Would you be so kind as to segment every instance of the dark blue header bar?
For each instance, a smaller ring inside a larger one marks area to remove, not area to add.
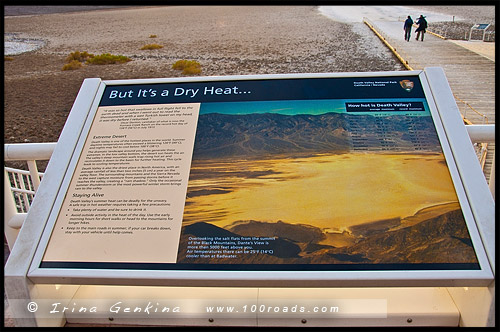
[[[423,90],[418,76],[398,76],[395,77],[306,78],[253,80],[212,81],[200,82],[162,83],[135,85],[110,85],[106,87],[100,106],[150,104],[183,103],[255,101],[268,100],[348,99],[413,98],[424,98]]]
[[[424,112],[425,108],[423,102],[394,102],[390,101],[380,102],[368,102],[349,102],[345,104],[346,110],[348,112],[416,112]]]

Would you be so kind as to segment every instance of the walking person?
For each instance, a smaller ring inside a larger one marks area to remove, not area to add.
[[[409,42],[410,41],[411,29],[413,25],[413,21],[411,17],[412,16],[408,16],[408,17],[404,23],[405,39],[405,40]]]
[[[426,31],[427,25],[427,21],[426,21],[424,16],[422,15],[420,15],[420,16],[416,22],[416,23],[418,26],[416,30],[414,31],[417,33],[416,38],[417,42],[418,41],[420,34],[421,36],[421,41],[425,40],[424,39],[424,35]]]

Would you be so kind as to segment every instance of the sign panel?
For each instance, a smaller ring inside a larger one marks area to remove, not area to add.
[[[162,277],[167,279],[172,271],[389,271],[481,271],[485,262],[484,253],[458,177],[451,172],[453,161],[432,100],[427,98],[424,77],[413,72],[370,75],[271,78],[267,79],[234,77],[223,80],[133,82],[108,82],[102,87],[83,146],[51,231],[37,269],[47,271],[57,269],[165,271]]]
[[[491,24],[476,24],[471,28],[473,29],[482,30],[486,30],[490,25]]]

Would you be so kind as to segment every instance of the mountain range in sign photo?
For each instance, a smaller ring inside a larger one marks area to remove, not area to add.
[[[381,147],[384,143],[389,141],[393,142],[393,151],[414,151],[419,139],[426,139],[425,151],[441,152],[439,140],[435,132],[429,136],[429,132],[434,130],[432,118],[420,116],[416,122],[414,116],[402,115],[385,116],[381,118],[370,115],[355,115],[334,112],[318,115],[303,114],[291,115],[265,113],[238,115],[233,115],[213,113],[200,115],[196,137],[194,155],[198,158],[208,159],[240,156],[245,157],[263,156],[274,154],[313,153],[348,153],[357,145],[352,136],[354,131],[355,136],[373,142],[369,148]]]
[[[318,114],[304,111],[301,106],[291,110],[289,102],[282,105],[286,112],[278,111],[280,103],[270,103],[267,110],[256,112],[251,103],[241,103],[230,112],[205,111],[201,108],[197,130],[177,262],[193,264],[426,264],[463,263],[475,265],[477,261],[464,218],[445,160],[431,115],[393,114],[350,114],[337,108]],[[222,246],[192,247],[192,239],[227,239]],[[216,255],[222,250],[229,255]],[[247,106],[249,111],[241,112]],[[253,239],[246,242],[239,239]]]

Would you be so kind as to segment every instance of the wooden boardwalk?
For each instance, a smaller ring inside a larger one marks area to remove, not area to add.
[[[413,28],[410,42],[404,40],[403,22],[377,21],[368,21],[402,57],[413,70],[421,70],[427,67],[442,67],[450,85],[459,109],[464,118],[474,124],[495,124],[495,64],[494,57],[481,55],[457,43],[440,38],[430,33],[425,33],[424,42],[415,40],[416,35]],[[495,144],[489,143],[488,148],[488,153],[484,169],[485,176],[488,181],[494,154]],[[494,48],[494,44],[488,44],[489,49]],[[484,43],[475,41],[471,43]]]

